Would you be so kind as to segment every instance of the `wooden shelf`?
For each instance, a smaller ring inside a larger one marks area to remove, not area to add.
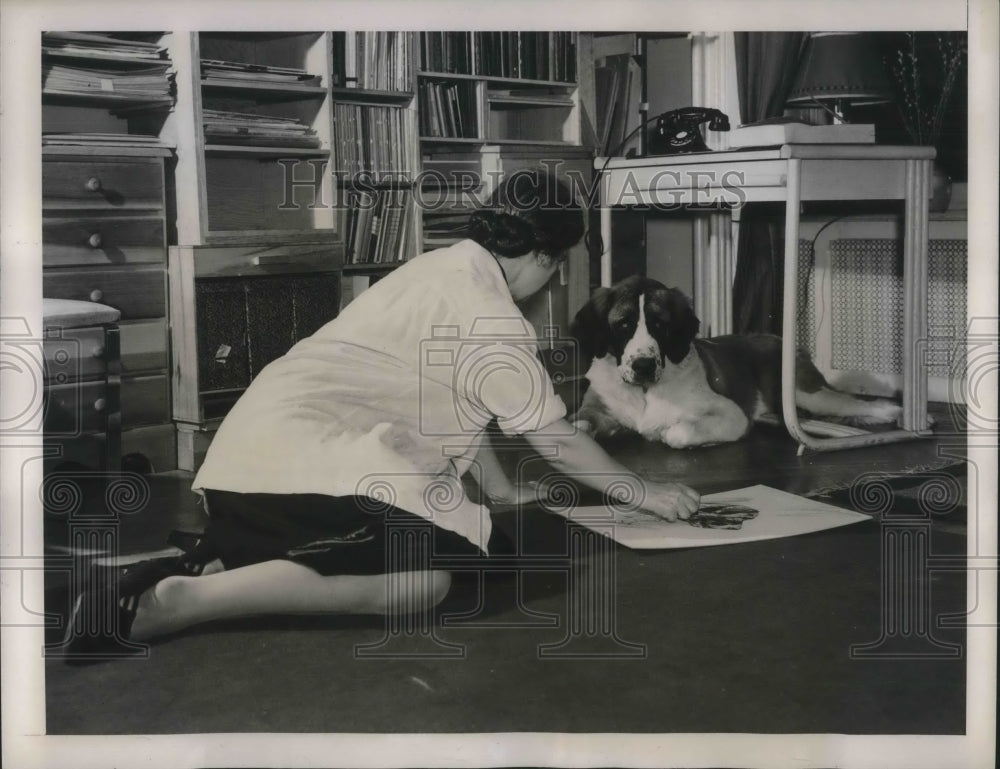
[[[572,108],[574,104],[573,100],[568,96],[547,95],[531,96],[499,94],[487,94],[487,101],[492,109],[547,108]]]
[[[273,229],[249,230],[222,230],[210,232],[206,238],[206,243],[210,245],[280,245],[290,243],[324,243],[335,244],[338,239],[338,233],[333,230],[299,230]]]
[[[574,82],[502,77],[498,76],[480,75],[476,75],[475,78],[486,82],[489,84],[502,84],[512,86],[524,87],[528,86],[558,88],[569,90],[576,88],[578,84]]]
[[[345,274],[352,274],[377,273],[390,272],[401,265],[406,263],[406,261],[397,261],[393,262],[371,263],[346,263],[342,265],[341,271]]]
[[[553,147],[579,147],[575,143],[559,140],[521,139],[487,139],[479,141],[485,144],[507,146],[524,146]]]
[[[329,90],[335,101],[340,102],[368,104],[372,103],[405,105],[413,99],[415,93],[407,91],[392,91],[342,87],[334,87]]]
[[[280,147],[266,147],[254,146],[205,144],[205,154],[240,156],[251,156],[264,158],[271,157],[277,158],[294,156],[299,157],[325,157],[329,155],[329,150],[322,148]]]
[[[411,179],[395,179],[378,181],[374,179],[366,179],[363,183],[359,183],[343,179],[338,178],[335,171],[334,180],[336,185],[341,188],[348,190],[363,190],[396,189],[409,189],[414,187],[414,181]]]
[[[465,138],[443,137],[434,137],[420,136],[419,141],[423,143],[452,144],[480,145],[486,143],[494,143],[482,138]]]
[[[441,79],[481,81],[486,78],[477,75],[465,73],[431,72],[433,71],[418,71],[418,77]]]
[[[323,86],[316,86],[291,83],[284,84],[280,83],[266,84],[259,82],[246,82],[208,77],[201,80],[202,89],[211,90],[241,91],[256,94],[272,94],[278,96],[283,96],[305,98],[322,98],[326,96],[328,90]]]
[[[155,156],[160,157],[170,157],[173,148],[165,146],[138,146],[126,142],[121,144],[81,145],[42,145],[42,155],[78,156],[143,157]]]

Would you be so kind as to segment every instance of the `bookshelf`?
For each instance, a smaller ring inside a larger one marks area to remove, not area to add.
[[[419,32],[421,48],[417,75],[422,181],[422,251],[445,247],[464,237],[463,225],[478,203],[486,200],[503,177],[515,172],[545,166],[589,183],[593,150],[583,142],[583,90],[580,62],[589,60],[591,37],[583,33],[533,32]],[[523,309],[543,339],[547,328],[556,327],[558,335],[566,336],[570,317],[589,297],[589,260],[582,244],[565,269]]]
[[[176,141],[177,245],[196,247],[225,244],[334,242],[337,236],[328,168],[331,145],[329,34],[320,32],[247,33],[225,32],[198,32],[176,35],[172,49],[179,71],[178,105],[164,129]]]
[[[420,221],[412,186],[421,168],[417,135],[416,33],[404,32],[333,31],[331,41],[334,155],[333,166],[341,215],[344,251],[342,274],[342,301],[344,305],[378,278],[416,255],[420,244]]]

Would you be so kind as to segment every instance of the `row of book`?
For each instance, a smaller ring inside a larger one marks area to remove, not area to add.
[[[420,83],[420,132],[423,137],[471,138],[477,137],[476,104],[475,93],[471,83],[450,83],[430,81],[425,81]]]
[[[206,143],[212,144],[296,148],[320,148],[320,140],[313,129],[296,118],[287,118],[218,110],[206,109],[203,112],[203,121]]]
[[[374,264],[397,263],[405,260],[409,251],[411,238],[410,233],[414,219],[416,202],[411,190],[399,188],[375,190],[350,190],[346,193],[349,204],[345,256],[345,264]]]
[[[412,148],[414,135],[414,116],[411,111],[396,107],[363,105],[347,103],[335,103],[333,107],[335,138],[334,144],[336,167],[348,176],[361,173],[414,175],[416,162]]]
[[[413,76],[409,34],[400,32],[350,32],[334,32],[332,36],[332,78],[334,87],[341,87],[391,91],[412,91]]]
[[[474,32],[477,74],[498,77],[565,82],[574,82],[576,78],[576,52],[573,32]]]
[[[471,74],[473,61],[471,35],[467,32],[421,32],[420,37],[420,67],[422,71]]]
[[[203,84],[208,85],[218,84],[223,85],[237,84],[261,87],[289,85],[322,86],[322,76],[311,74],[304,69],[210,59],[202,59],[200,63]]]
[[[641,99],[641,69],[630,54],[617,54],[598,60],[595,67],[596,126],[598,138],[598,152],[603,155],[625,155],[629,148],[641,146],[641,138],[637,130],[640,123],[639,107]]]

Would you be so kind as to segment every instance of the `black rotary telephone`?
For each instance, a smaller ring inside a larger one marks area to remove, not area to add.
[[[709,151],[699,129],[700,124],[710,121],[709,129],[715,131],[730,131],[729,118],[719,110],[710,108],[688,107],[664,113],[655,119],[655,123],[648,136],[646,145],[647,155],[654,156]]]

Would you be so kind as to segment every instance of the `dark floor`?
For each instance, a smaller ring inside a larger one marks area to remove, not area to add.
[[[885,626],[882,615],[883,547],[889,527],[901,521],[928,533],[934,559],[965,554],[964,465],[944,426],[941,438],[837,453],[796,455],[796,446],[777,428],[759,428],[742,443],[682,452],[629,439],[607,446],[623,463],[646,477],[685,481],[704,493],[758,483],[883,515],[878,519],[817,534],[727,547],[637,552],[609,545],[614,599],[586,592],[587,581],[606,564],[594,549],[574,557],[575,575],[545,565],[567,560],[573,527],[560,518],[534,510],[497,514],[497,527],[522,544],[520,577],[508,572],[462,575],[428,632],[387,634],[385,621],[311,617],[245,620],[193,629],[150,648],[148,657],[75,667],[55,658],[46,661],[48,733],[329,732],[694,732],[959,734],[965,729],[965,665],[961,652],[963,630],[936,627],[936,617],[965,610],[966,578],[964,572],[920,570],[905,589],[929,595],[929,630]],[[118,541],[123,554],[162,548],[169,530],[203,525],[185,474],[151,475],[149,500],[137,513],[121,516]],[[70,540],[65,515],[47,517],[46,540],[54,557]],[[68,597],[58,574],[51,575],[47,591],[48,611],[65,613]],[[888,478],[886,505],[860,485],[873,472]],[[850,650],[880,641],[864,659]],[[525,464],[528,476],[543,473],[542,462]],[[589,596],[588,609],[580,615],[579,595]]]

